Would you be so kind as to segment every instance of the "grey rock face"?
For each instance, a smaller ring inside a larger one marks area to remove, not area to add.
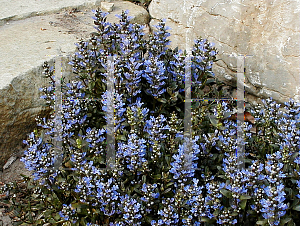
[[[41,94],[39,88],[49,86],[48,79],[44,79],[42,75],[43,70],[42,67],[44,61],[53,62],[57,55],[63,55],[63,64],[66,65],[71,60],[65,56],[73,54],[76,48],[75,44],[81,39],[86,39],[90,37],[90,33],[95,31],[92,16],[95,16],[90,10],[100,7],[101,1],[89,0],[79,0],[75,1],[67,0],[61,1],[57,6],[49,7],[49,13],[45,4],[43,10],[43,16],[36,16],[34,12],[39,11],[41,6],[34,5],[35,0],[28,0],[26,5],[32,5],[31,10],[25,7],[23,12],[22,9],[23,1],[12,2],[9,7],[19,9],[14,12],[17,16],[10,16],[1,11],[0,20],[6,23],[0,27],[0,133],[0,168],[2,168],[11,155],[22,147],[22,141],[27,138],[27,134],[33,131],[36,127],[35,119],[38,115],[45,118],[50,113],[51,109],[43,108],[44,100],[40,99]],[[129,14],[135,18],[131,19],[133,23],[147,24],[149,21],[149,14],[145,9],[130,2],[126,1],[114,1],[113,11],[107,17],[107,21],[111,23],[117,23],[119,19],[114,15],[122,13],[122,10],[129,10]],[[64,76],[73,80],[75,79],[75,75],[71,73],[71,65],[65,72]],[[41,1],[41,4],[48,2],[48,6],[50,1]],[[53,13],[53,7],[57,10]]]
[[[171,47],[179,46],[182,50],[191,45],[192,41],[198,37],[207,38],[211,42],[215,43],[218,50],[220,60],[214,64],[213,70],[217,77],[230,84],[236,83],[237,61],[237,57],[230,57],[231,54],[241,55],[248,55],[245,59],[245,90],[253,95],[248,96],[248,101],[255,101],[257,97],[262,98],[272,97],[279,102],[287,101],[290,97],[299,101],[300,87],[299,53],[300,27],[299,15],[300,16],[299,0],[291,1],[280,0],[274,1],[256,1],[246,0],[240,1],[200,0],[153,0],[149,7],[149,13],[153,19],[149,25],[156,24],[158,19],[167,19],[166,25],[171,27],[170,33]]]
[[[113,11],[114,3],[105,2],[101,2],[101,9],[105,10],[105,11],[109,12]]]

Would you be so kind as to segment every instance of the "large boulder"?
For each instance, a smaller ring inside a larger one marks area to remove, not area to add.
[[[92,16],[94,16],[91,10],[101,6],[101,1],[83,0],[79,1],[69,0],[58,1],[58,5],[53,4],[49,6],[49,1],[40,1],[45,4],[43,9],[40,5],[34,4],[35,0],[27,0],[25,4],[32,6],[31,10],[26,6],[23,13],[20,6],[24,5],[24,1],[5,1],[6,7],[8,12],[13,12],[8,9],[16,8],[17,15],[13,16],[13,13],[2,16],[6,13],[1,12],[0,20],[6,22],[0,28],[1,39],[0,40],[0,126],[0,170],[13,152],[18,152],[22,147],[22,142],[36,127],[35,119],[38,115],[42,117],[49,115],[50,109],[43,107],[44,100],[40,99],[41,94],[39,88],[45,86],[49,86],[48,80],[43,78],[42,74],[43,70],[42,66],[44,61],[48,61],[53,65],[54,58],[59,54],[63,56],[62,61],[65,66],[71,60],[67,56],[75,52],[76,48],[75,44],[81,39],[87,39],[91,32],[95,32]],[[113,4],[112,11],[107,17],[107,21],[111,23],[117,23],[119,19],[114,15],[122,13],[122,10],[129,10],[130,16],[133,16],[132,22],[143,24],[149,23],[149,14],[145,9],[130,2],[126,1],[112,1]],[[68,78],[75,79],[75,77],[71,72],[70,64],[65,70],[64,75]],[[35,16],[41,9],[43,16]]]
[[[250,95],[246,95],[248,101],[255,103],[258,98],[263,98],[272,97],[279,102],[283,102],[291,98],[299,101],[300,87],[299,53],[300,25],[299,19],[300,13],[299,6],[300,0],[293,1],[277,0],[264,1],[238,0],[231,1],[209,0],[152,0],[149,8],[149,12],[152,18],[150,25],[156,24],[158,19],[167,19],[166,24],[171,28],[170,33],[171,47],[179,46],[181,49],[185,49],[188,42],[200,36],[214,43],[219,52],[218,58],[222,59],[214,63],[213,70],[217,77],[232,85],[236,84],[237,58],[229,55],[248,55],[245,59],[245,89]]]

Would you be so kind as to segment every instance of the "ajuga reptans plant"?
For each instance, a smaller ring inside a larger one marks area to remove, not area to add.
[[[263,225],[294,225],[300,223],[299,214],[300,209],[299,150],[299,104],[291,100],[285,104],[285,108],[269,99],[261,106],[256,106],[252,112],[256,119],[257,133],[253,134],[249,132],[252,125],[245,122],[245,168],[239,169],[235,151],[239,141],[236,134],[237,122],[225,119],[233,113],[234,103],[223,101],[214,101],[210,103],[198,101],[192,104],[193,133],[190,139],[184,137],[183,129],[184,107],[185,53],[177,49],[172,50],[167,47],[169,34],[164,20],[158,23],[156,32],[147,39],[143,39],[142,26],[130,23],[128,12],[121,13],[119,24],[112,25],[106,22],[106,14],[97,9],[94,20],[97,30],[89,40],[77,43],[78,50],[74,55],[71,62],[77,81],[70,81],[62,86],[63,97],[67,99],[62,106],[63,113],[62,154],[62,167],[57,170],[52,169],[57,156],[54,147],[56,129],[54,122],[54,111],[49,118],[37,118],[37,128],[24,143],[28,146],[24,156],[21,160],[32,173],[32,178],[24,176],[24,184],[8,183],[0,189],[8,195],[6,201],[19,219],[15,224],[46,225]],[[200,38],[195,41],[192,53],[191,63],[192,83],[192,98],[199,99],[206,97],[220,99],[223,93],[223,84],[217,81],[212,72],[212,65],[216,60],[217,51],[208,41]],[[110,111],[109,102],[114,104],[116,168],[106,170],[107,134],[107,122]],[[53,108],[55,84],[54,71],[45,63],[45,76],[50,79],[51,86],[41,88],[48,106]],[[108,73],[108,56],[114,56],[115,93],[110,93],[107,89],[106,81]]]

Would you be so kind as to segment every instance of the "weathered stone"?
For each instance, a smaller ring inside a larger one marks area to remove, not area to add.
[[[105,11],[109,12],[113,11],[114,3],[102,2],[101,3],[101,9]]]
[[[35,16],[39,16],[47,14],[59,12],[63,9],[67,10],[71,10],[75,8],[79,10],[100,4],[101,0],[56,0],[52,1],[46,0],[33,1],[33,0],[26,1],[20,0],[8,1],[4,0],[0,0],[1,7],[0,14],[0,25],[3,25],[5,22],[13,20],[18,20],[27,18]]]
[[[75,52],[76,47],[73,43],[77,43],[80,39],[87,39],[90,35],[90,33],[95,31],[92,17],[95,15],[90,11],[99,7],[101,1],[81,0],[77,8],[75,3],[80,1],[65,1],[65,6],[71,6],[75,9],[67,10],[62,10],[52,13],[52,7],[49,8],[50,13],[45,11],[43,16],[33,16],[26,8],[25,12],[31,17],[26,19],[21,9],[24,1],[10,3],[10,7],[21,10],[14,12],[20,15],[21,20],[14,21],[17,17],[6,17],[2,20],[9,22],[0,27],[0,107],[0,169],[14,152],[21,148],[23,140],[27,138],[27,134],[33,131],[36,127],[35,119],[38,115],[42,117],[49,115],[50,110],[42,106],[45,101],[39,98],[42,94],[39,90],[40,87],[49,86],[48,79],[42,78],[42,66],[45,61],[52,62],[57,55],[67,56]],[[114,15],[122,13],[122,10],[129,10],[129,15],[134,17],[131,22],[145,24],[149,22],[149,15],[145,9],[130,2],[126,1],[114,1],[114,9],[107,17],[107,21],[111,23],[116,23],[120,20]],[[34,4],[35,0],[29,0],[25,2],[32,7],[32,12],[39,11],[35,7],[41,7]],[[75,76],[71,72],[71,65],[63,75],[75,80]],[[63,62],[66,66],[70,59],[63,57]],[[95,5],[88,5],[93,2]],[[43,9],[47,9],[45,4]],[[0,15],[4,16],[4,11]],[[63,8],[59,3],[60,8]]]
[[[286,1],[282,0],[272,1],[258,1],[254,2],[249,0],[240,1],[198,0],[191,0],[187,1],[179,0],[153,0],[149,7],[149,12],[152,18],[150,26],[155,29],[153,25],[157,23],[159,19],[167,18],[166,25],[172,28],[170,31],[171,35],[170,39],[172,48],[178,46],[182,49],[192,45],[193,40],[200,36],[214,43],[219,52],[218,56],[221,60],[214,64],[213,70],[217,77],[227,82],[236,83],[237,62],[237,58],[228,56],[234,53],[237,55],[253,55],[245,57],[245,90],[254,96],[248,99],[251,100],[255,97],[264,98],[271,97],[280,102],[287,101],[290,97],[299,100],[300,88],[299,48],[300,24],[298,19],[300,15],[299,0],[295,1]]]
[[[135,17],[130,20],[132,24],[133,23],[136,23],[145,25],[149,23],[150,21],[150,16],[148,12],[142,7],[135,4],[131,3],[127,1],[121,1],[119,2],[114,2],[114,12],[117,10],[119,12],[123,9],[124,10],[129,10],[129,15]],[[114,16],[116,13],[113,13]],[[118,14],[122,14],[120,13],[118,13]],[[118,19],[117,21],[119,21]]]

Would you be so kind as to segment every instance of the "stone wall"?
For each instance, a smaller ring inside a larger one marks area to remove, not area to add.
[[[166,23],[170,28],[172,47],[178,46],[182,49],[186,49],[186,44],[197,37],[201,36],[216,44],[216,46],[219,51],[219,61],[214,64],[213,70],[216,75],[221,79],[232,85],[236,84],[237,58],[229,55],[253,55],[245,57],[245,90],[252,95],[247,95],[247,100],[256,102],[257,98],[264,98],[271,97],[280,102],[287,101],[290,97],[299,101],[300,87],[300,64],[299,57],[300,23],[299,19],[300,15],[300,1],[276,0],[261,1],[245,0],[219,1],[221,0],[152,0],[149,8],[149,12],[152,18],[151,25],[157,23],[157,19],[167,19]]]

